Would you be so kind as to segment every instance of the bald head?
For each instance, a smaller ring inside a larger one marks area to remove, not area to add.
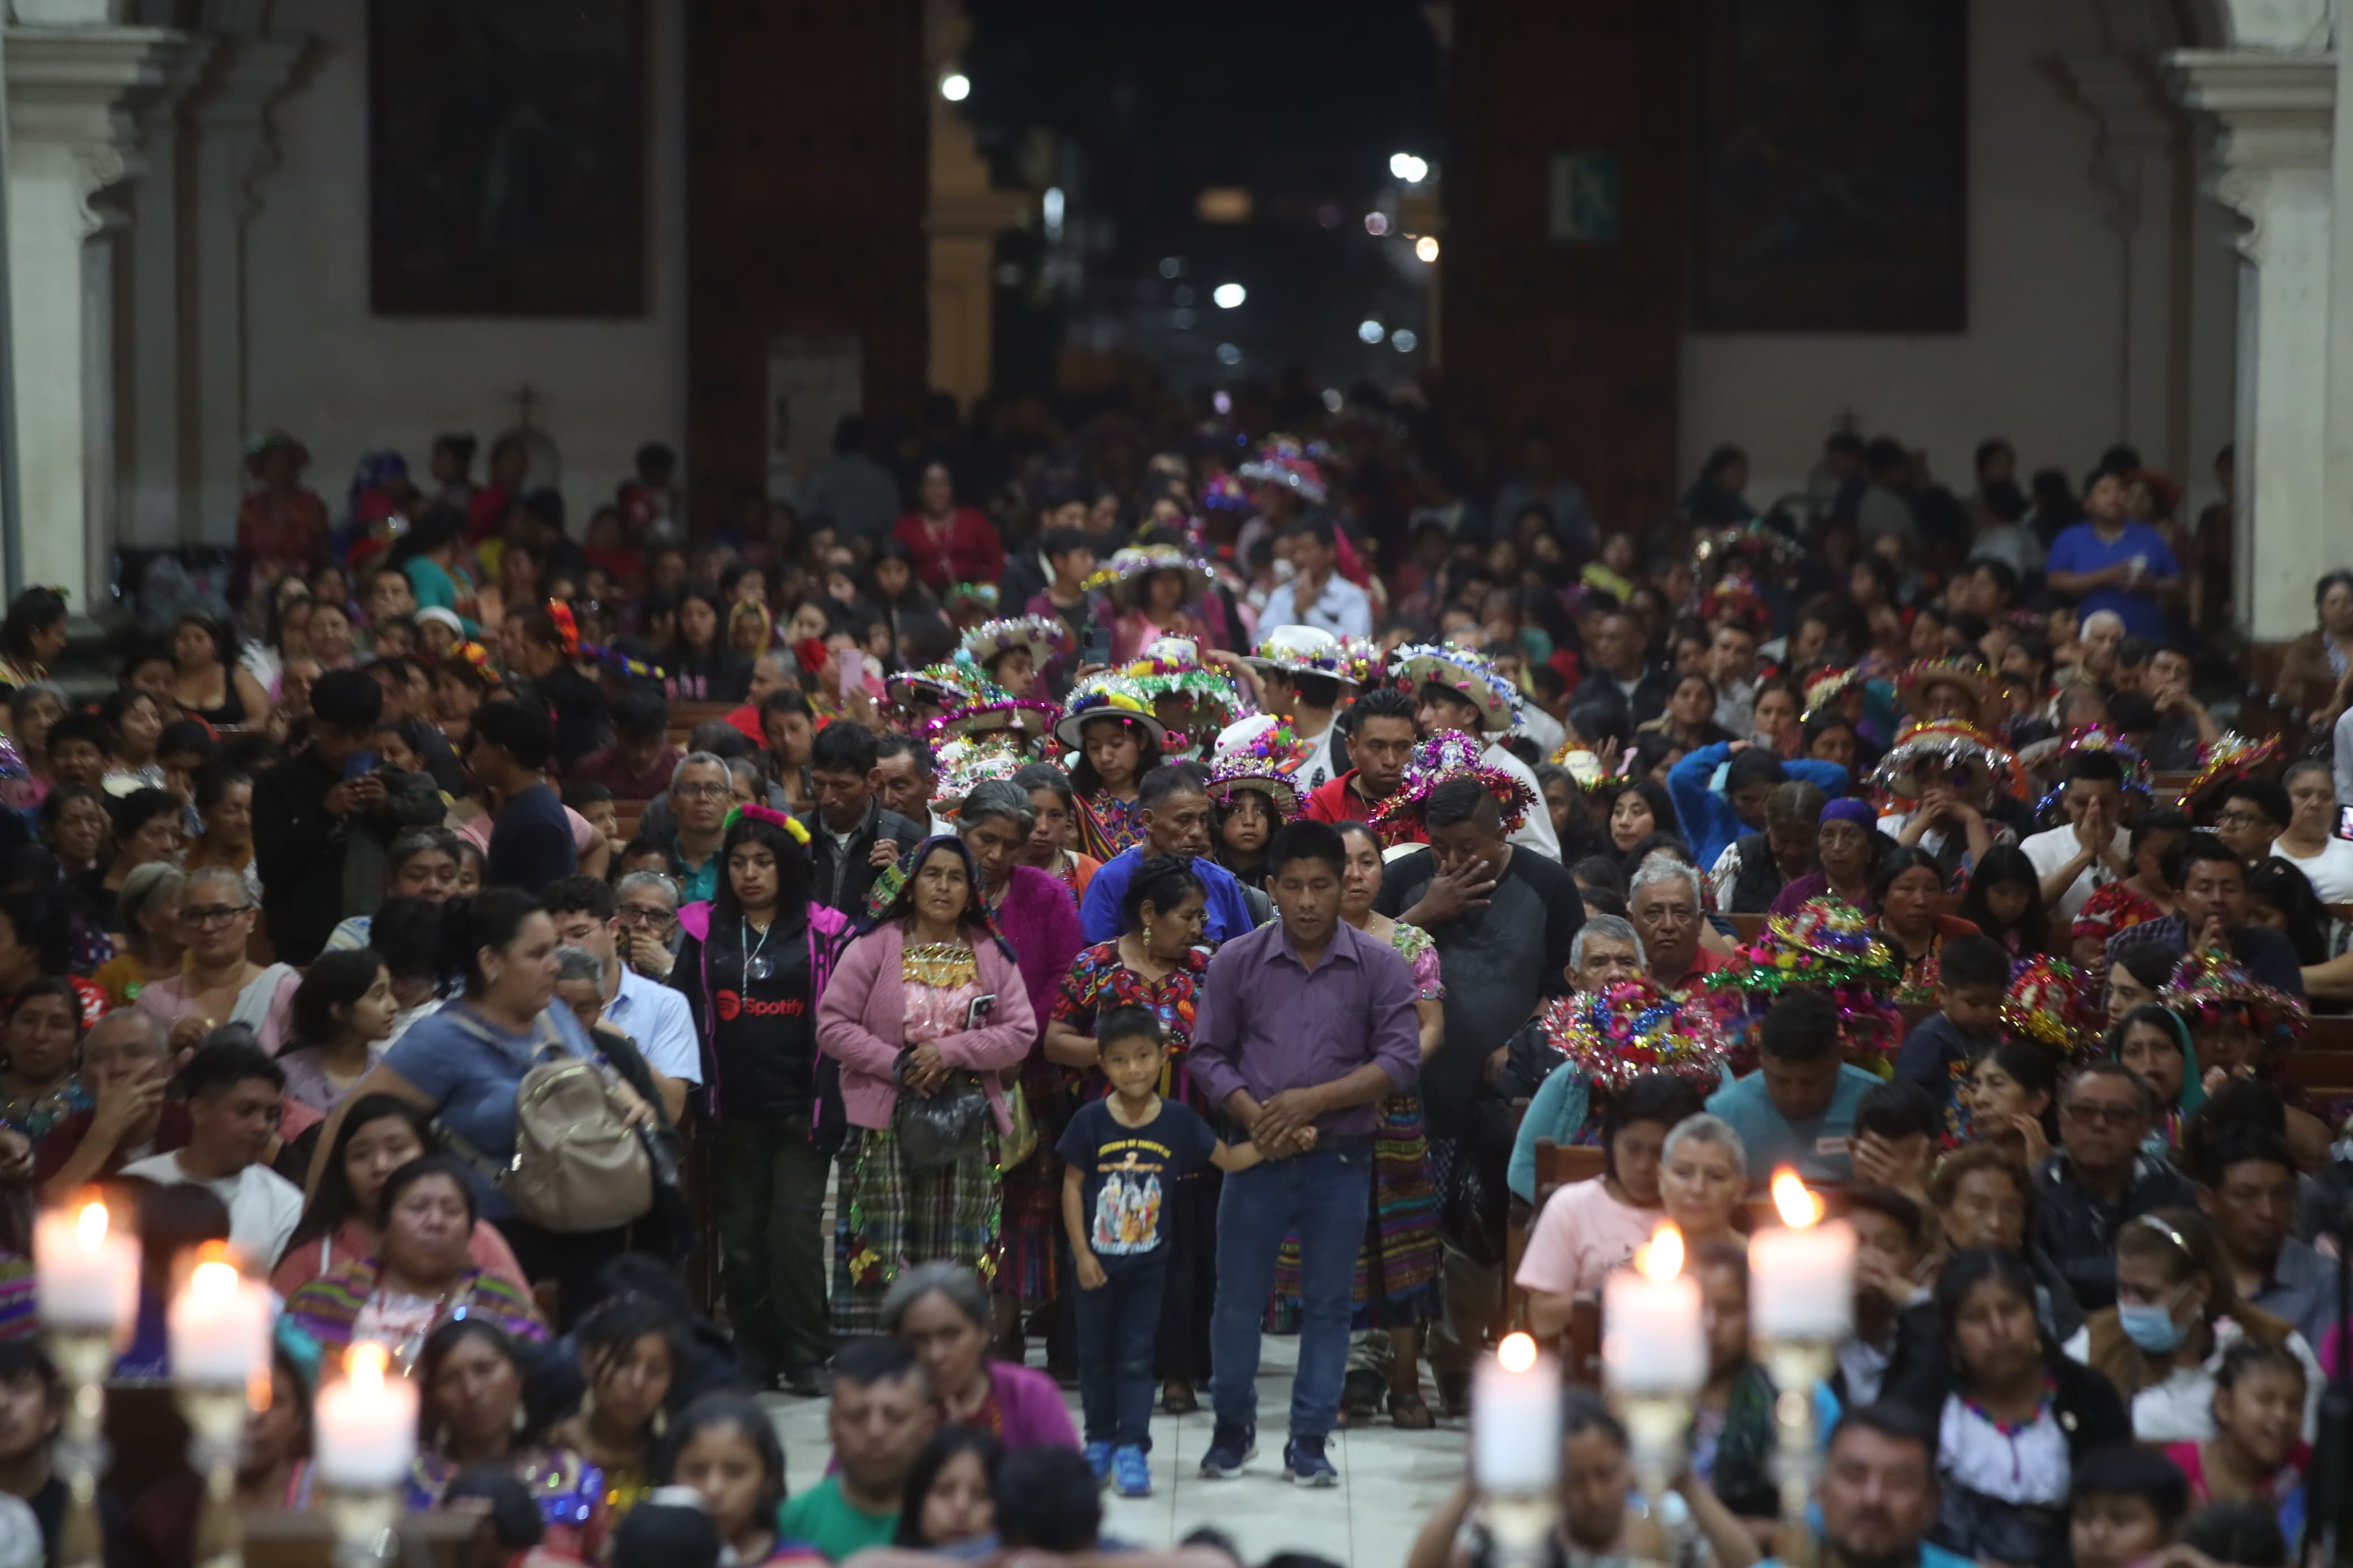
[[[158,1079],[168,1075],[170,1064],[166,1039],[160,1024],[148,1014],[126,1007],[111,1012],[88,1031],[82,1046],[82,1076],[85,1086],[93,1095],[103,1092],[111,1085],[130,1081]]]

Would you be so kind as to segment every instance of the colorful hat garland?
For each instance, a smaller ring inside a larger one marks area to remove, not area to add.
[[[2063,807],[2065,784],[2063,774],[2066,759],[2080,752],[2105,752],[2115,756],[2124,770],[2124,791],[2146,799],[2151,796],[2149,767],[2142,752],[2100,725],[2084,725],[2073,730],[2037,764],[2038,770],[2059,775],[2059,781],[2035,803],[2036,820],[2055,826]]]
[[[1316,458],[1323,455],[1322,448],[1304,447],[1293,436],[1276,433],[1261,447],[1258,455],[1238,466],[1240,479],[1253,483],[1278,485],[1293,492],[1310,506],[1322,506],[1328,498],[1328,485]]]
[[[2282,747],[2277,736],[2256,740],[2228,731],[2199,750],[2199,769],[2175,805],[2187,815],[2200,795],[2221,783],[2248,774],[2256,765],[2276,754]]]
[[[1805,686],[1805,710],[1801,720],[1810,721],[1834,700],[1847,692],[1858,689],[1862,683],[1861,672],[1855,668],[1824,670]]]
[[[1066,626],[1058,616],[1028,616],[984,622],[967,630],[961,640],[961,652],[980,667],[1016,649],[1028,649],[1035,665],[1041,668],[1053,659],[1071,653],[1073,646]]]
[[[1197,645],[1190,638],[1171,637],[1155,639],[1142,649],[1138,658],[1125,667],[1123,672],[1151,698],[1177,695],[1217,710],[1219,728],[1240,714],[1241,704],[1229,679],[1220,670],[1204,664]]]
[[[1144,579],[1157,572],[1173,571],[1185,576],[1188,584],[1187,599],[1197,599],[1208,590],[1215,579],[1211,564],[1170,544],[1122,547],[1082,584],[1087,590],[1111,589],[1115,596],[1129,597]]]
[[[999,603],[1000,591],[997,584],[985,582],[960,582],[952,585],[942,597],[943,606],[952,612],[964,605],[975,605],[986,610],[995,610]]]
[[[792,816],[755,803],[739,803],[731,808],[723,821],[723,831],[745,819],[765,823],[782,830],[799,846],[807,847],[811,841],[807,828]]]
[[[1636,1077],[1651,1072],[1667,1072],[1682,1078],[1704,1094],[1714,1090],[1724,1079],[1730,1046],[1707,1009],[1688,1005],[1683,994],[1664,994],[1647,977],[1620,982],[1599,993],[1579,993],[1556,1000],[1538,1016],[1538,1026],[1548,1045],[1565,1058],[1567,1066],[1587,1075],[1593,1096],[1619,1093]]]
[[[2000,1021],[2012,1036],[2068,1056],[2079,1055],[2096,1037],[2087,1037],[2080,1010],[2080,977],[2073,966],[2059,959],[2039,954],[2021,966],[2012,976],[2000,1006]]]
[[[885,680],[888,700],[903,708],[912,708],[917,700],[931,699],[952,711],[1008,696],[984,674],[970,658],[960,652],[954,659],[916,669],[893,672]]]
[[[1938,686],[1958,686],[1970,694],[1974,710],[1972,719],[1981,716],[1986,704],[1998,693],[1999,684],[1979,660],[1957,656],[1950,658],[1915,661],[1899,675],[1897,684],[1907,711],[1925,721],[1934,717],[1926,712],[1927,695]]]
[[[1901,1016],[1886,999],[1900,982],[1900,970],[1892,952],[1858,909],[1831,896],[1807,900],[1794,914],[1769,916],[1763,935],[1738,952],[1742,963],[1717,969],[1703,978],[1697,987],[1710,998],[1725,1028],[1744,1026],[1790,989],[1820,988],[1830,993],[1841,1014],[1846,1045],[1892,1055],[1903,1035]]]
[[[649,680],[663,679],[665,670],[605,645],[582,643],[573,608],[567,602],[552,598],[545,602],[545,608],[556,633],[561,649],[566,658],[586,658],[630,679]]]
[[[1344,673],[1346,649],[1341,639],[1320,628],[1294,624],[1271,628],[1262,634],[1252,652],[1244,660],[1262,672],[1327,676],[1335,679],[1346,678]]]
[[[1565,742],[1547,758],[1550,764],[1564,769],[1581,790],[1591,792],[1615,782],[1604,769],[1598,754],[1584,741],[1571,740]]]
[[[2164,918],[2166,912],[2156,902],[2122,881],[2109,881],[2094,890],[2075,915],[2070,928],[2070,937],[2097,937],[2103,943],[2123,931]]]
[[[1395,680],[1411,695],[1417,694],[1423,684],[1435,684],[1460,694],[1478,710],[1482,730],[1492,734],[1508,731],[1518,723],[1517,698],[1511,686],[1482,656],[1457,647],[1422,644],[1401,646],[1391,655],[1388,668]]]
[[[1388,657],[1374,640],[1366,637],[1350,636],[1340,637],[1339,679],[1345,683],[1365,690],[1382,681]]]
[[[2159,1004],[2200,1022],[2242,1022],[2263,1035],[2280,1036],[2291,1042],[2302,1039],[2309,1025],[2309,1009],[2306,1000],[2259,983],[2225,951],[2216,948],[2187,955],[2158,998]]]
[[[1804,563],[1805,549],[1796,539],[1770,526],[1761,516],[1736,526],[1703,537],[1694,546],[1693,563],[1695,573],[1714,561],[1748,561],[1777,569],[1791,569]]]
[[[461,658],[475,670],[486,684],[495,686],[501,684],[501,676],[495,667],[491,650],[479,641],[468,640],[453,650],[453,656]]]
[[[1500,803],[1504,834],[1516,831],[1537,803],[1527,784],[1516,774],[1483,762],[1484,742],[1460,731],[1440,730],[1418,745],[1396,792],[1380,804],[1368,823],[1377,829],[1404,821],[1417,821],[1431,790],[1458,776],[1476,778]]]
[[[1068,752],[1082,752],[1084,724],[1100,719],[1115,719],[1143,730],[1157,746],[1166,740],[1166,727],[1155,713],[1151,698],[1124,674],[1100,672],[1075,685],[1066,700],[1052,733]]]
[[[1770,613],[1764,598],[1743,567],[1735,566],[1699,594],[1699,618],[1712,625],[1725,618],[1755,633],[1759,626],[1770,622]]]
[[[1290,776],[1304,751],[1288,724],[1277,722],[1257,729],[1238,743],[1219,747],[1210,765],[1210,798],[1224,803],[1237,791],[1256,791],[1269,796],[1277,816],[1285,822],[1298,816],[1301,806],[1301,794]]]
[[[1029,762],[1025,752],[1003,743],[1001,740],[957,736],[937,746],[934,752],[935,780],[930,805],[934,815],[953,822],[958,817],[963,802],[979,784],[993,780],[1009,780]]]
[[[1960,720],[1948,719],[1909,722],[1870,774],[1870,784],[1901,799],[1915,799],[1925,786],[1923,769],[1972,768],[1983,782],[2022,802],[2031,793],[2029,779],[2015,754],[1981,729]]]

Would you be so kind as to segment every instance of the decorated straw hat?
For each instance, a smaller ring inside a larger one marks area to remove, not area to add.
[[[1806,684],[1804,720],[1810,720],[1846,692],[1861,688],[1862,680],[1859,670],[1853,668],[1825,670]]]
[[[1699,983],[1726,1029],[1744,1028],[1762,1016],[1773,1000],[1791,989],[1819,988],[1829,992],[1842,1016],[1842,1034],[1847,1046],[1893,1054],[1902,1037],[1901,1016],[1887,999],[1900,981],[1900,970],[1892,951],[1859,910],[1831,896],[1809,900],[1791,914],[1769,916],[1758,939],[1739,951],[1736,962],[1708,973]]]
[[[1239,714],[1242,704],[1224,671],[1206,666],[1193,639],[1166,636],[1145,646],[1138,658],[1125,667],[1123,673],[1155,703],[1164,697],[1182,698],[1197,718],[1187,720],[1188,727],[1199,721],[1219,728],[1231,722]]]
[[[1090,590],[1108,588],[1124,603],[1134,604],[1140,583],[1155,572],[1174,571],[1186,577],[1187,600],[1198,598],[1210,588],[1215,577],[1210,564],[1170,544],[1128,546],[1116,551],[1097,571],[1085,579],[1082,586]]]
[[[1341,647],[1339,679],[1345,684],[1367,690],[1382,681],[1387,663],[1387,655],[1375,641],[1367,637],[1349,636],[1340,638]]]
[[[1308,626],[1291,625],[1271,628],[1261,637],[1255,648],[1244,660],[1263,672],[1326,676],[1336,679],[1345,679],[1344,668],[1346,651],[1341,640],[1329,632]]]
[[[955,821],[965,798],[981,783],[991,780],[1010,780],[1029,760],[1019,748],[1008,744],[1001,731],[997,736],[984,739],[955,737],[938,746],[934,753],[935,781],[930,805],[934,814],[946,820]]]
[[[1154,712],[1151,698],[1124,675],[1101,671],[1074,686],[1064,704],[1060,720],[1054,725],[1053,735],[1069,752],[1082,751],[1084,724],[1099,719],[1117,719],[1143,731],[1156,746],[1166,739],[1166,728]]]
[[[2242,1022],[2261,1035],[2280,1037],[2291,1041],[2303,1038],[2310,1019],[2306,1000],[2261,984],[2224,951],[2218,948],[2187,955],[2158,998],[2160,1005],[2188,1016],[2194,1022]]]
[[[1698,605],[1701,620],[1712,625],[1725,620],[1756,633],[1757,628],[1770,622],[1770,613],[1757,587],[1744,566],[1736,566],[1701,592]]]
[[[2257,741],[2232,731],[2223,731],[2216,740],[2199,748],[2199,769],[2176,804],[2181,811],[2194,816],[2197,807],[2210,793],[2228,782],[2242,777],[2280,751],[2282,745],[2276,735]]]
[[[888,700],[903,708],[911,708],[918,700],[930,700],[952,711],[1007,695],[961,652],[955,659],[910,671],[903,670],[887,676],[885,685]]]
[[[986,621],[964,633],[960,651],[984,670],[997,658],[1019,648],[1027,648],[1036,667],[1042,668],[1052,659],[1072,652],[1071,641],[1064,623],[1058,617],[1047,616],[1026,616],[1019,617]]]
[[[1240,479],[1250,483],[1277,485],[1292,491],[1309,506],[1322,506],[1328,498],[1328,488],[1321,468],[1314,456],[1293,437],[1279,434],[1272,436],[1253,458],[1240,464],[1237,471]]]
[[[2070,963],[2053,957],[2038,955],[2021,966],[2012,976],[2000,1006],[2000,1022],[2012,1037],[2070,1056],[2082,1052],[2089,1042],[2081,1008],[2078,973]]]
[[[1526,783],[1516,774],[1483,762],[1483,742],[1460,731],[1440,731],[1418,745],[1396,792],[1381,803],[1368,823],[1378,829],[1404,820],[1417,820],[1432,789],[1451,779],[1467,776],[1478,779],[1500,804],[1505,834],[1516,831],[1537,803]]]
[[[2090,752],[2104,752],[2115,756],[2124,772],[2123,787],[2127,795],[2137,795],[2146,802],[2151,798],[2150,771],[2143,752],[2101,725],[2077,727],[2040,758],[2034,765],[2034,771],[2055,782],[2034,805],[2035,821],[2046,826],[2058,826],[2063,816],[2066,762],[2074,754]]]
[[[1869,783],[1904,800],[1916,798],[1936,774],[1960,767],[1972,771],[1980,789],[1989,784],[2021,801],[2030,795],[2029,781],[2016,756],[1987,732],[1964,721],[1948,719],[1908,723],[1870,774]]]
[[[1957,657],[1953,658],[1917,661],[1905,668],[1898,679],[1899,691],[1907,712],[1918,720],[1929,720],[1928,702],[1930,694],[1938,687],[1957,687],[1968,693],[1974,713],[1981,717],[1988,706],[2000,693],[1999,680],[1976,659]]]
[[[1413,695],[1425,684],[1436,684],[1459,694],[1477,708],[1482,731],[1491,734],[1511,731],[1518,721],[1516,697],[1511,686],[1482,656],[1459,647],[1421,644],[1399,647],[1391,656],[1388,668],[1400,686]]]
[[[1221,736],[1210,766],[1210,797],[1223,804],[1235,791],[1252,790],[1269,796],[1277,817],[1286,822],[1297,816],[1301,807],[1300,792],[1290,775],[1303,750],[1287,723],[1272,722],[1252,727],[1229,746],[1225,739],[1242,726],[1230,727]]]
[[[1647,1072],[1668,1072],[1684,1079],[1704,1095],[1717,1087],[1725,1076],[1729,1044],[1707,1009],[1687,1005],[1681,994],[1662,994],[1648,977],[1620,982],[1598,993],[1582,992],[1556,1000],[1539,1016],[1538,1026],[1547,1044],[1566,1059],[1566,1064],[1586,1075],[1596,1096],[1618,1092],[1635,1078]]]

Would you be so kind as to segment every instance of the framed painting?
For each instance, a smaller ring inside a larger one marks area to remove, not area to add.
[[[1968,0],[1702,0],[1693,278],[1694,326],[1703,331],[1801,332],[1956,332],[1967,329]]]
[[[647,55],[644,0],[369,0],[370,295],[373,310],[385,316],[635,317],[648,310]]]

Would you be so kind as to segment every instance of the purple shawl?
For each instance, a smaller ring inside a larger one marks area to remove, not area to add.
[[[1054,875],[1028,866],[1014,867],[1003,900],[993,912],[997,930],[1012,950],[1038,1024],[1040,1037],[1061,981],[1085,943],[1077,910],[1070,889]]]
[[[1041,1371],[992,1359],[987,1368],[1002,1425],[1000,1439],[1007,1454],[1031,1447],[1055,1447],[1077,1450],[1081,1446],[1066,1403],[1053,1378]]]

